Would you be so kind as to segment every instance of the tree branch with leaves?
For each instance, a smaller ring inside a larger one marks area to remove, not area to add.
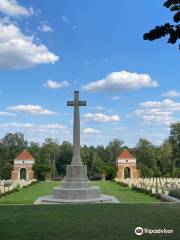
[[[173,24],[167,23],[166,23],[163,25],[157,26],[148,32],[144,34],[143,38],[146,40],[153,41],[159,39],[163,37],[168,36],[168,40],[167,42],[171,44],[175,44],[180,38],[180,23],[179,25],[180,19],[180,0],[168,0],[162,5],[165,7],[169,9],[170,11],[175,12],[174,16],[173,17]],[[179,48],[180,50],[180,46],[179,44]]]

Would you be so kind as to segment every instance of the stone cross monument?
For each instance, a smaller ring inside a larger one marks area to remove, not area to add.
[[[74,115],[73,132],[73,156],[71,164],[74,165],[80,165],[82,164],[80,154],[80,119],[79,106],[86,106],[86,101],[79,101],[79,91],[75,91],[74,94],[74,101],[67,101],[67,106],[73,106],[74,108]]]
[[[48,196],[42,197],[36,200],[35,204],[54,203],[72,203],[93,202],[119,202],[115,197],[106,195],[101,195],[99,187],[91,186],[87,176],[87,165],[83,165],[81,160],[80,153],[80,119],[79,106],[86,106],[86,101],[79,101],[79,91],[74,91],[74,101],[68,101],[66,106],[73,106],[74,108],[73,136],[73,156],[71,164],[66,166],[66,176],[60,187],[55,187],[52,196]]]

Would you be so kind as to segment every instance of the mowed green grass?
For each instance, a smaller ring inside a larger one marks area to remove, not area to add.
[[[52,194],[53,190],[53,187],[60,185],[60,182],[41,182],[27,188],[24,188],[20,190],[20,191],[4,197],[0,198],[0,204],[33,204],[34,202],[38,197]],[[91,182],[92,185],[100,186],[102,194],[114,195],[121,203],[141,203],[159,202],[160,200],[150,196],[143,193],[136,192],[131,190],[131,188],[119,186],[119,185],[113,182],[107,181],[98,181],[96,182]]]
[[[123,187],[113,182],[107,181],[100,181],[96,182],[92,182],[92,185],[96,185],[100,186],[102,194],[114,195],[121,203],[141,203],[160,202],[160,200],[145,194],[134,191],[131,188],[127,187]]]
[[[101,240],[128,240],[145,239],[178,240],[180,235],[180,230],[179,226],[180,220],[180,205],[177,204],[157,203],[139,204],[91,204],[47,205],[6,205],[0,206],[0,239],[3,240],[82,240],[92,240],[96,239]],[[135,235],[134,230],[138,226],[154,229],[163,228],[175,230],[173,234],[161,234],[151,235],[145,234],[139,237]]]
[[[60,185],[60,183],[58,182],[40,182],[36,184],[28,187],[20,189],[20,191],[13,193],[4,197],[0,198],[0,204],[33,204],[36,199],[40,196],[48,195],[52,194],[53,188],[54,187]]]
[[[111,240],[121,240],[152,239],[161,239],[178,240],[180,233],[179,223],[180,221],[180,205],[177,204],[159,203],[157,199],[144,194],[132,191],[130,188],[122,187],[112,182],[106,182],[101,181],[97,182],[92,182],[92,185],[99,185],[103,194],[115,195],[121,202],[121,204],[71,204],[49,205],[30,205],[40,196],[48,195],[52,194],[53,188],[61,184],[58,182],[41,182],[27,188],[24,188],[17,192],[0,199],[0,204],[30,204],[28,205],[0,205],[0,240],[82,240],[92,240],[96,239]],[[154,229],[162,228],[173,229],[175,233],[168,235],[150,235],[146,234],[140,237],[135,235],[134,230],[137,226]]]

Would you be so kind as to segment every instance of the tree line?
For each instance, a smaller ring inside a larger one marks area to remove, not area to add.
[[[138,167],[140,171],[141,177],[180,177],[180,121],[171,125],[169,137],[158,147],[146,139],[140,139],[134,148],[128,148],[120,139],[114,139],[106,146],[101,145],[95,146],[89,146],[85,145],[81,147],[81,158],[83,163],[87,165],[88,172],[88,176],[91,180],[102,179],[100,178],[113,179],[116,175],[117,170],[116,167],[116,161],[118,156],[124,149],[128,149],[132,154],[136,156]],[[62,179],[65,175],[66,165],[71,163],[73,152],[73,147],[71,143],[66,141],[60,144],[58,141],[50,138],[46,139],[42,145],[34,142],[28,142],[22,133],[18,132],[19,133],[7,133],[0,141],[0,179],[9,179],[11,175],[11,171],[13,166],[13,161],[19,153],[25,149],[29,151],[36,160],[33,168],[35,172],[35,177],[40,180],[49,179]]]

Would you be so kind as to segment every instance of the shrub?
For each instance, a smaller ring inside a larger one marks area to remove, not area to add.
[[[35,163],[33,166],[33,169],[35,173],[36,178],[40,180],[44,180],[42,181],[50,179],[52,169],[50,165],[48,164],[39,164]]]
[[[174,177],[179,178],[180,176],[180,168],[177,168],[173,170],[172,173],[172,177]]]
[[[176,190],[171,190],[169,193],[170,196],[180,199],[180,189],[174,189]]]
[[[144,164],[140,164],[139,169],[140,167],[140,173],[141,177],[153,177],[154,173],[153,169],[149,168],[145,165]]]
[[[168,172],[164,174],[163,177],[168,178],[172,177],[172,176],[171,172]]]

